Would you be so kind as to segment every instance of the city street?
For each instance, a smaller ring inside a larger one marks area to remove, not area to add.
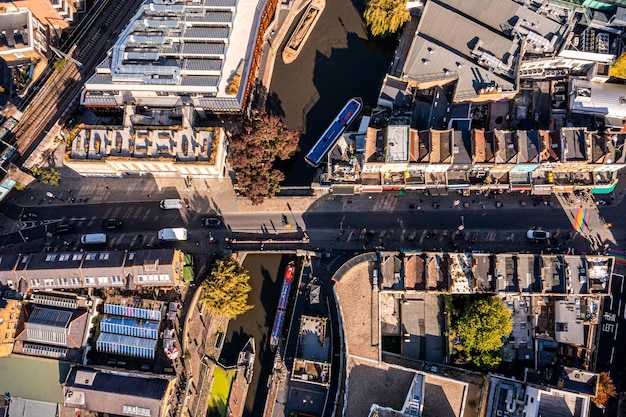
[[[240,239],[272,239],[277,242],[286,239],[300,239],[306,231],[312,245],[327,247],[338,246],[357,249],[367,246],[385,246],[390,249],[407,246],[430,249],[453,244],[453,238],[466,249],[495,250],[499,243],[509,244],[517,250],[530,251],[560,244],[584,250],[585,241],[574,233],[570,219],[560,207],[545,205],[518,207],[505,209],[481,203],[468,203],[468,207],[455,206],[432,208],[433,203],[424,201],[424,208],[396,207],[391,210],[375,205],[357,214],[314,207],[307,212],[241,213],[224,213],[222,217],[223,225],[218,228],[200,228],[200,219],[210,214],[196,212],[190,209],[160,210],[157,200],[140,203],[83,205],[79,204],[39,206],[25,209],[16,205],[8,205],[4,211],[5,218],[15,219],[15,228],[13,232],[6,227],[0,241],[1,246],[16,245],[47,239],[52,243],[67,242],[69,247],[76,246],[80,234],[102,232],[100,221],[107,218],[122,219],[123,227],[118,230],[106,230],[111,246],[157,244],[156,231],[168,227],[187,227],[190,233],[190,243],[205,244],[211,236],[216,243],[223,243],[227,237]],[[556,240],[543,245],[530,242],[526,237],[526,231],[531,228],[538,228],[551,231]],[[56,224],[71,223],[74,227],[74,233],[57,237],[48,235]],[[29,219],[17,222],[22,211],[30,215]],[[610,210],[615,213],[614,224],[622,221],[617,217],[619,206]],[[463,234],[454,232],[461,226]]]

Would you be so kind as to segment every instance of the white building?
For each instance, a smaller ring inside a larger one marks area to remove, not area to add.
[[[185,105],[192,106],[202,116],[204,111],[219,112],[236,112],[245,107],[254,81],[264,34],[277,0],[146,0],[122,32],[110,51],[108,57],[96,68],[96,72],[85,84],[81,99],[83,105],[94,108],[118,108],[126,104],[140,105],[152,108],[178,108]]]

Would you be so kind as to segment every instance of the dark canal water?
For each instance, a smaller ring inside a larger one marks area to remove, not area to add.
[[[286,177],[283,185],[309,185],[315,171],[306,165],[303,158],[350,97],[362,97],[366,106],[375,106],[383,78],[390,65],[396,43],[396,39],[378,40],[369,40],[361,17],[364,9],[364,0],[326,0],[325,9],[297,59],[286,66],[281,59],[282,47],[277,55],[269,93],[268,108],[282,116],[287,127],[300,130],[303,134],[300,143],[301,151],[290,161],[281,167]]]
[[[228,332],[221,358],[229,364],[235,364],[239,352],[250,336],[254,337],[256,348],[256,357],[252,384],[250,386],[243,417],[255,417],[262,416],[267,390],[267,382],[272,370],[274,355],[269,346],[269,337],[277,306],[285,268],[290,261],[295,259],[295,257],[276,255],[256,254],[247,256],[242,265],[250,272],[252,290],[249,297],[249,303],[255,307],[229,324]]]

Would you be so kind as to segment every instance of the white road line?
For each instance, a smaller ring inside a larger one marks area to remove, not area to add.
[[[612,294],[610,296],[611,303],[610,301],[610,306],[609,310],[612,311],[613,311],[613,306],[614,298]]]
[[[611,350],[610,364],[611,363],[613,363],[614,355],[615,347],[613,346]]]
[[[618,332],[619,323],[616,323],[615,327],[614,336],[614,342],[617,338]]]

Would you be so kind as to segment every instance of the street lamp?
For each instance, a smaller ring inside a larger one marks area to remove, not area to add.
[[[464,216],[461,216],[461,225],[458,226],[458,231],[460,231],[464,230],[465,227],[464,222]]]

